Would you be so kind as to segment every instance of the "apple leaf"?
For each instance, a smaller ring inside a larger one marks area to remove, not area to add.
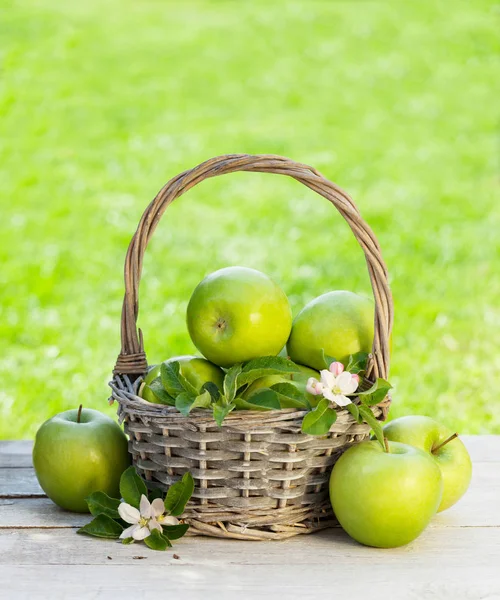
[[[261,409],[269,410],[280,410],[280,402],[278,396],[275,392],[268,388],[262,388],[256,392],[246,399],[247,403],[253,407],[249,410],[263,410]]]
[[[236,407],[234,402],[226,403],[219,400],[218,402],[213,404],[213,415],[214,419],[219,427],[221,427],[224,420],[229,413]]]
[[[145,544],[150,548],[154,550],[163,551],[172,546],[168,538],[164,535],[158,530],[154,529],[149,536],[144,539]]]
[[[195,400],[195,396],[187,392],[181,392],[177,397],[175,401],[175,407],[183,416],[187,416],[191,410],[193,404]]]
[[[163,531],[165,536],[171,541],[179,539],[184,536],[189,528],[189,524],[179,524],[177,525],[163,526]]]
[[[320,353],[324,366],[325,369],[329,369],[330,365],[334,362],[337,362],[337,359],[330,356],[326,354],[323,348],[320,351]]]
[[[291,361],[284,357],[276,356],[269,356],[255,359],[248,362],[244,365],[242,371],[238,377],[237,385],[238,389],[244,385],[249,384],[265,376],[274,375],[284,375],[299,372],[298,366]]]
[[[187,503],[191,497],[194,490],[194,481],[191,473],[187,472],[183,476],[181,480],[170,486],[164,501],[165,510],[171,515],[176,516],[180,516],[184,511]]]
[[[133,537],[130,537],[122,539],[122,544],[126,545],[130,545],[131,544],[135,541]]]
[[[111,539],[118,539],[123,530],[123,527],[109,516],[105,514],[100,514],[89,523],[77,530],[77,534],[84,534],[96,537]]]
[[[331,427],[335,422],[337,418],[337,412],[329,406],[330,402],[326,399],[322,399],[318,404],[315,409],[307,414],[302,421],[302,432],[311,435],[324,435],[328,433]]]
[[[104,514],[112,518],[119,518],[118,507],[120,504],[120,500],[109,497],[107,494],[101,491],[97,491],[89,495],[86,500],[90,512],[93,516],[97,516]]]
[[[191,410],[198,408],[209,408],[212,403],[212,396],[208,390],[204,390],[201,394],[197,395],[191,407]]]
[[[375,382],[369,389],[365,391],[357,392],[361,402],[366,405],[371,406],[378,404],[384,400],[387,395],[388,391],[392,388],[391,384],[387,381],[381,378],[377,378]]]
[[[152,381],[149,387],[158,401],[159,404],[174,406],[175,404],[175,400],[164,388],[162,384],[161,377],[159,377]]]
[[[124,501],[132,506],[139,508],[140,500],[142,495],[147,496],[148,491],[145,484],[135,470],[134,466],[131,466],[125,470],[121,476],[120,481],[120,493]]]
[[[345,407],[351,414],[358,423],[362,423],[363,421],[361,417],[360,416],[359,409],[357,405],[353,403],[346,405]]]
[[[177,396],[185,391],[195,395],[198,393],[198,390],[190,383],[183,376],[180,371],[180,363],[177,361],[173,361],[168,363],[163,363],[161,367],[161,381],[164,388],[168,393],[170,395],[176,398]]]
[[[370,353],[360,351],[350,356],[345,370],[353,374],[358,374],[363,372],[366,370],[368,358],[370,357]]]
[[[310,406],[304,394],[294,385],[290,383],[285,382],[271,385],[271,389],[277,394],[280,404],[280,408],[296,408],[304,410],[309,410]]]
[[[225,376],[223,385],[224,387],[224,394],[227,401],[229,404],[235,398],[238,385],[237,384],[238,377],[241,372],[242,368],[242,364],[236,364],[230,368],[227,372]]]
[[[385,452],[384,434],[381,423],[376,419],[371,410],[368,406],[362,404],[358,406],[360,415],[367,424],[371,427],[376,438],[381,445]]]
[[[200,391],[202,392],[206,390],[208,391],[211,397],[214,402],[218,400],[220,398],[221,394],[220,390],[219,389],[215,383],[209,381],[209,382],[204,383]]]
[[[234,399],[233,401],[236,410],[249,410],[262,411],[271,410],[271,408],[265,406],[254,404],[249,400],[243,399],[241,396]]]

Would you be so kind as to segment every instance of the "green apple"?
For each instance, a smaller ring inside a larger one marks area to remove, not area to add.
[[[405,545],[420,535],[436,512],[442,498],[443,484],[441,472],[434,460],[421,450],[408,445],[388,441],[390,452],[385,452],[377,441],[367,441],[351,447],[342,455],[333,468],[330,480],[330,498],[334,512],[340,524],[351,537],[364,545],[387,548]]]
[[[235,364],[264,356],[277,355],[289,337],[292,321],[291,311],[287,296],[275,282],[266,275],[256,270],[243,267],[229,267],[217,271],[208,276],[197,286],[192,295],[187,308],[187,322],[189,333],[193,342],[200,352],[210,361],[222,367],[229,367]]]
[[[294,362],[306,365],[318,370],[325,368],[322,352],[340,362],[346,364],[351,355],[361,351],[371,352],[374,334],[374,304],[371,299],[348,291],[334,291],[322,295],[314,299],[303,308],[294,320],[290,337],[287,344],[287,352]]]
[[[44,423],[37,432],[33,450],[33,461],[35,472],[41,487],[51,500],[64,509],[76,512],[89,512],[85,498],[95,491],[103,491],[112,497],[120,498],[119,483],[121,474],[130,464],[127,439],[123,431],[114,420],[98,411],[90,409],[79,410],[74,409],[60,413]]]
[[[217,366],[203,358],[189,355],[183,355],[170,358],[163,363],[167,364],[175,361],[180,363],[180,372],[185,378],[190,383],[199,391],[205,382],[213,382],[221,391],[223,386],[224,372]],[[153,380],[157,378],[161,372],[161,364],[155,366],[150,369],[144,379],[145,384],[141,391],[142,398],[150,402],[157,403],[159,402],[152,390],[149,386]]]
[[[421,449],[430,454],[441,469],[444,484],[443,495],[438,512],[445,510],[455,504],[465,493],[469,486],[472,474],[472,465],[470,457],[466,448],[461,440],[455,437],[445,444],[440,446],[445,441],[453,436],[453,432],[430,417],[424,416],[407,416],[393,420],[384,426],[384,435],[390,440],[411,445]]]

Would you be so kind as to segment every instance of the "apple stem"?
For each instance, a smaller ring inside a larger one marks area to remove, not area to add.
[[[458,437],[458,433],[455,432],[455,433],[450,436],[442,442],[439,445],[432,449],[432,453],[436,453],[436,452],[454,439]]]
[[[385,436],[384,438],[384,442],[385,450],[386,453],[390,453],[390,450],[388,440]]]
[[[78,410],[77,419],[77,423],[80,423],[81,418],[81,414],[83,406],[81,403]]]

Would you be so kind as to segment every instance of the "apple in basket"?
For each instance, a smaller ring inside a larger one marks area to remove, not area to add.
[[[318,370],[324,368],[324,354],[333,357],[338,361],[346,364],[350,356],[360,352],[371,352],[374,334],[374,304],[372,300],[349,291],[332,291],[319,296],[307,304],[294,319],[291,334],[287,344],[287,351],[290,357],[294,362],[305,365]]]
[[[462,441],[453,432],[430,417],[413,415],[395,419],[384,426],[384,435],[390,440],[412,445],[425,451],[433,458],[441,470],[444,484],[443,496],[438,511],[442,511],[450,507],[458,501],[466,492],[470,483],[472,472],[472,463],[467,450]]]
[[[280,352],[290,335],[292,320],[291,310],[287,296],[279,286],[268,276],[254,269],[234,266],[221,269],[209,275],[198,284],[190,299],[187,310],[187,325],[192,341],[201,353],[210,361],[222,367],[229,367],[237,363],[242,363],[258,357],[276,355]]]
[[[378,441],[366,441],[348,449],[340,458],[333,468],[330,481],[330,496],[334,512],[340,524],[352,538],[365,545],[384,548],[396,547],[409,543],[421,534],[437,511],[443,492],[443,480],[439,466],[426,452],[412,446],[395,442],[388,442],[385,451]]]
[[[205,382],[213,382],[221,391],[223,386],[224,372],[217,366],[203,358],[189,355],[184,355],[171,358],[163,362],[166,364],[176,361],[180,366],[180,374],[199,391],[202,387]],[[168,400],[164,393],[160,396],[155,395],[154,391],[150,386],[155,379],[160,376],[161,368],[161,363],[150,368],[144,379],[144,384],[140,390],[140,394],[143,399],[153,403],[165,403],[165,399]],[[168,404],[175,405],[175,401],[173,398]]]
[[[86,498],[93,492],[102,491],[113,497],[119,497],[119,483],[122,473],[130,464],[127,438],[117,423],[108,416],[91,409],[78,408],[60,413],[44,423],[37,432],[33,450],[33,461],[35,472],[41,487],[50,499],[62,508],[76,512],[89,512]]]

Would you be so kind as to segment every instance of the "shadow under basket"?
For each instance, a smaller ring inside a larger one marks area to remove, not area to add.
[[[238,171],[257,171],[289,175],[314,190],[334,204],[350,226],[365,254],[375,299],[375,331],[373,347],[366,379],[387,378],[389,362],[388,341],[392,325],[393,309],[386,270],[376,238],[347,194],[310,167],[276,156],[229,155],[212,159],[172,179],[159,193],[146,210],[129,247],[125,267],[125,297],[122,315],[122,347],[111,382],[112,398],[119,403],[118,413],[129,439],[129,449],[136,469],[150,488],[166,490],[189,470],[195,479],[195,490],[182,518],[190,524],[189,534],[249,540],[283,539],[299,534],[310,533],[336,524],[329,499],[329,479],[332,467],[341,454],[352,445],[368,439],[370,428],[367,424],[358,424],[347,410],[338,408],[338,418],[326,436],[312,436],[301,433],[301,425],[305,412],[289,409],[265,411],[234,411],[227,416],[220,428],[208,410],[195,410],[187,418],[172,407],[147,402],[138,396],[138,390],[147,369],[142,333],[136,326],[138,311],[138,290],[144,252],[158,222],[166,208],[173,200],[207,177]],[[379,420],[385,420],[390,401],[389,397],[371,409]]]

